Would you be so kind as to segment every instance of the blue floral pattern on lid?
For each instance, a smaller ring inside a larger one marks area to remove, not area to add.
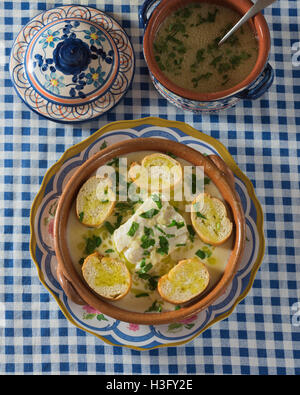
[[[37,16],[24,27],[19,34],[13,47],[10,62],[10,70],[15,89],[21,97],[33,110],[46,117],[59,122],[80,122],[98,117],[111,108],[121,99],[128,89],[132,80],[134,72],[134,53],[130,42],[126,34],[116,21],[102,12],[91,7],[77,6],[66,6],[55,8]],[[24,51],[18,51],[21,45]]]
[[[91,100],[89,96],[94,98],[97,90],[101,88],[106,84],[112,82],[116,66],[114,62],[118,55],[115,52],[115,47],[112,39],[99,28],[94,26],[90,22],[74,20],[60,20],[44,31],[42,29],[33,40],[33,44],[29,47],[27,56],[29,65],[26,69],[28,80],[31,81],[35,89],[43,96],[57,103],[64,105],[64,99],[68,98],[86,100]],[[52,82],[51,74],[55,73],[58,75],[57,80],[53,80],[54,85],[48,83],[50,78]],[[61,81],[65,78],[65,84],[55,84],[55,81]],[[91,65],[88,77],[84,72]],[[49,92],[56,96],[47,97]]]

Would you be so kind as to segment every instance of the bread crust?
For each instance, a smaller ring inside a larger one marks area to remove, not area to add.
[[[128,173],[130,179],[140,187],[144,186],[143,185],[143,181],[139,182],[140,177],[138,178],[134,178],[134,176],[132,173],[132,169],[136,166],[140,166],[141,170],[145,169],[145,162],[148,162],[157,157],[165,157],[168,161],[173,163],[176,167],[180,168],[180,176],[176,182],[177,183],[171,184],[170,185],[170,189],[174,189],[181,181],[183,176],[182,175],[182,167],[180,163],[176,160],[163,153],[155,153],[147,155],[146,155],[142,160],[141,164],[140,164],[136,162],[131,163]],[[164,188],[160,188],[160,192],[164,190]]]
[[[80,210],[79,205],[79,199],[84,198],[82,195],[84,195],[83,188],[86,187],[87,183],[90,183],[95,179],[99,180],[100,183],[102,179],[100,179],[96,176],[92,176],[82,185],[77,195],[76,202],[76,215],[78,219],[83,225],[94,228],[100,227],[105,221],[108,217],[112,215],[114,209],[116,204],[116,200],[105,203],[110,206],[109,209],[103,218],[99,222],[95,223],[87,222],[84,215],[82,219],[80,217],[82,211]]]
[[[216,246],[220,245],[226,242],[231,235],[233,229],[233,225],[228,216],[228,214],[226,206],[221,200],[208,194],[208,193],[205,192],[200,194],[196,197],[192,203],[192,206],[197,203],[202,195],[207,197],[212,200],[215,204],[217,204],[221,206],[225,214],[224,217],[228,219],[230,223],[229,225],[230,227],[226,233],[225,237],[218,241],[213,240],[207,237],[202,233],[197,225],[196,218],[196,212],[194,211],[191,212],[191,219],[193,227],[196,232],[200,238],[204,243],[209,244]]]
[[[210,279],[209,273],[204,263],[197,258],[189,258],[191,259],[187,259],[179,261],[177,265],[166,274],[159,279],[157,288],[158,292],[163,299],[168,302],[172,304],[178,305],[179,304],[186,303],[198,296],[206,289],[209,283],[209,277]],[[206,282],[203,288],[196,294],[185,300],[180,299],[172,299],[165,294],[163,287],[166,281],[172,282],[172,280],[170,280],[170,274],[172,274],[172,271],[176,270],[177,271],[181,269],[184,265],[190,264],[191,261],[194,261],[197,260],[206,277]]]
[[[115,260],[116,264],[118,264],[122,265],[122,267],[126,269],[126,272],[128,277],[129,283],[127,288],[126,291],[116,297],[110,297],[106,295],[101,294],[95,290],[95,287],[90,284],[87,278],[87,273],[89,262],[91,257],[95,257],[99,259],[99,264],[101,264],[102,259],[106,257],[102,255],[97,251],[86,257],[82,266],[82,274],[84,279],[89,286],[95,292],[103,298],[107,300],[116,301],[121,299],[125,297],[128,293],[131,288],[132,284],[132,278],[130,273],[127,267],[123,262]]]

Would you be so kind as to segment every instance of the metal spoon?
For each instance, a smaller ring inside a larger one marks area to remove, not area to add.
[[[254,16],[259,12],[270,5],[276,1],[277,0],[257,0],[257,1],[249,10],[225,36],[219,41],[218,45],[221,45],[238,29],[247,21]]]

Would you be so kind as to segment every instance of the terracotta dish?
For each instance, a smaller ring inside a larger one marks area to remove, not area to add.
[[[262,13],[259,13],[253,18],[249,22],[258,40],[258,56],[254,67],[250,73],[243,81],[232,87],[217,92],[205,93],[200,93],[178,86],[168,78],[161,70],[155,58],[155,53],[153,47],[156,35],[161,25],[168,16],[177,10],[192,3],[207,3],[207,0],[161,0],[155,8],[152,7],[156,0],[145,0],[140,12],[140,19],[145,28],[143,43],[144,56],[154,85],[160,94],[173,104],[180,108],[194,112],[212,111],[216,111],[224,109],[236,104],[239,99],[255,100],[267,91],[272,84],[274,77],[274,72],[268,61],[270,49],[270,32],[266,21]],[[250,0],[214,0],[209,3],[226,7],[232,9],[242,16],[254,5]]]
[[[245,238],[245,221],[244,214],[240,200],[234,188],[234,177],[231,171],[219,156],[213,155],[205,156],[193,149],[180,143],[158,138],[137,138],[137,139],[122,141],[102,150],[79,167],[68,182],[59,200],[55,218],[54,233],[55,250],[58,264],[59,281],[66,294],[77,304],[87,304],[107,315],[122,321],[133,323],[158,325],[177,321],[201,311],[211,305],[226,289],[233,279],[243,254]],[[151,151],[167,153],[171,153],[197,166],[203,166],[205,174],[213,181],[231,210],[234,226],[234,245],[224,273],[220,280],[212,290],[178,310],[159,313],[139,313],[125,310],[107,302],[91,290],[76,270],[71,259],[67,243],[67,225],[69,213],[73,203],[82,184],[102,165],[116,157],[139,151]]]

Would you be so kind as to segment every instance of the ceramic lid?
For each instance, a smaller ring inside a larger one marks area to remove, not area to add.
[[[132,46],[125,32],[116,21],[104,13],[94,8],[82,6],[62,6],[47,11],[32,19],[21,31],[17,37],[12,50],[10,61],[10,70],[15,89],[20,96],[31,109],[54,121],[63,122],[80,122],[93,119],[103,114],[117,104],[129,88],[134,72],[134,54]]]

